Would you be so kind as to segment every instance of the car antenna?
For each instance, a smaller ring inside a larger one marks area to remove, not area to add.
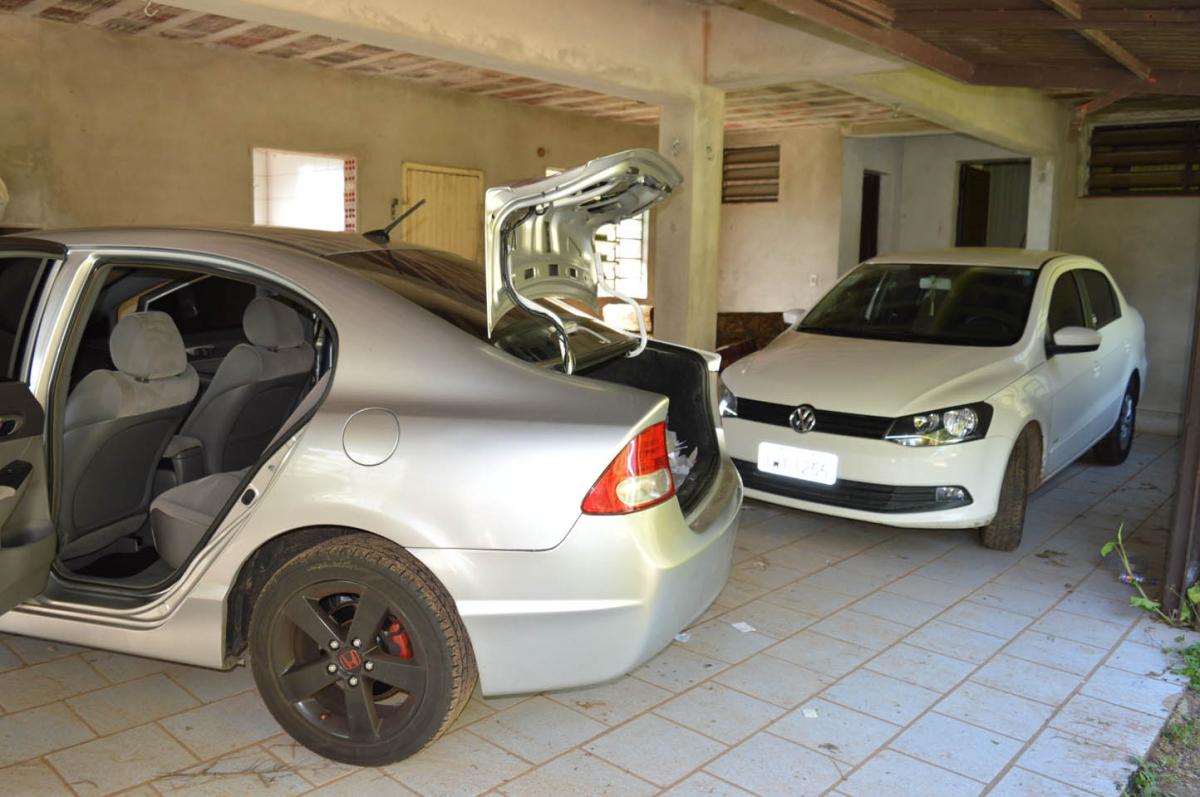
[[[426,203],[426,199],[422,198],[393,220],[384,228],[370,231],[364,233],[364,237],[373,242],[382,245],[390,243],[390,232],[403,221]]]

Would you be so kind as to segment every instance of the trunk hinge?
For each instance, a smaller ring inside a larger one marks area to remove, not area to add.
[[[571,350],[567,331],[565,325],[559,316],[543,306],[524,297],[517,289],[513,280],[509,261],[510,255],[510,234],[534,213],[540,215],[546,211],[548,205],[539,205],[528,209],[512,224],[505,223],[500,232],[499,248],[500,268],[504,288],[515,304],[534,316],[542,318],[550,323],[554,328],[554,332],[559,348],[563,372],[568,375],[573,374],[575,366],[574,354]]]

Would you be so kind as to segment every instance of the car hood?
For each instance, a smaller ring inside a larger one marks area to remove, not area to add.
[[[527,300],[546,298],[572,299],[598,311],[598,265],[593,238],[598,227],[637,215],[667,197],[682,181],[682,176],[670,162],[652,149],[634,149],[605,156],[541,180],[487,189],[485,201],[485,244],[488,335],[501,317],[519,304],[527,307],[515,293]]]
[[[1024,358],[1015,347],[996,348],[940,345],[855,338],[787,331],[764,349],[733,364],[722,376],[737,397],[790,405],[806,403],[819,409],[885,417],[895,417],[984,400],[1019,377],[1026,369]]]

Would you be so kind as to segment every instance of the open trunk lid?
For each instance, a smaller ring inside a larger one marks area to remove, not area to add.
[[[485,261],[488,335],[492,334],[499,319],[518,306],[551,322],[558,332],[565,370],[571,371],[571,358],[563,323],[554,313],[533,299],[556,298],[574,300],[598,312],[599,266],[594,246],[594,235],[598,227],[637,215],[667,197],[682,181],[682,176],[666,158],[649,149],[634,149],[602,157],[544,179],[487,190],[485,202]]]

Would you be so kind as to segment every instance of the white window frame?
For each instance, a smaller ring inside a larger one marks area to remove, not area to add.
[[[331,231],[357,232],[357,164],[354,158],[343,155],[257,147],[252,150],[253,176],[253,224]]]

